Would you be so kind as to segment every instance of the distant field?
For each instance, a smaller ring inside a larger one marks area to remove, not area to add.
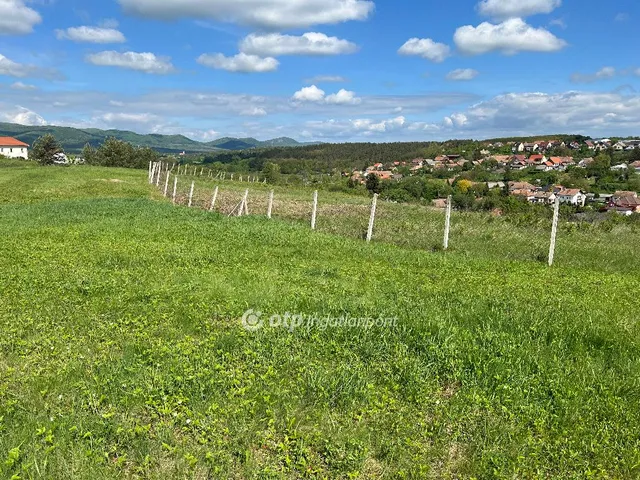
[[[629,226],[609,232],[561,229],[557,265],[550,270],[535,255],[547,252],[547,225],[532,227],[472,214],[455,214],[451,252],[432,251],[441,238],[442,211],[382,203],[375,242],[369,245],[358,238],[368,216],[367,200],[322,192],[318,232],[309,231],[303,212],[310,209],[310,190],[277,190],[276,219],[269,221],[262,215],[238,218],[194,208],[174,207],[146,182],[146,172],[88,167],[44,168],[0,164],[0,292],[0,477],[61,479],[164,478],[636,478],[640,471],[640,344],[638,278],[639,237]],[[288,312],[320,316],[397,317],[396,327],[365,329],[243,329],[240,318],[248,308],[268,314]],[[250,213],[261,213],[268,186],[252,187]],[[226,182],[221,207],[238,200],[245,185]],[[204,206],[214,183],[203,181],[197,185]],[[358,214],[340,214],[345,205],[356,205]]]

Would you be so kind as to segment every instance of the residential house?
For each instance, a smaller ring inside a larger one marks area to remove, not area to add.
[[[589,158],[585,158],[581,160],[578,164],[579,167],[585,168],[587,167],[594,162],[594,158],[590,157]]]
[[[537,151],[539,149],[539,145],[536,143],[524,143],[524,151],[529,152],[529,153]]]
[[[10,158],[19,158],[28,159],[28,151],[29,145],[23,142],[12,137],[0,137],[0,155]]]
[[[611,171],[618,172],[622,172],[628,170],[629,167],[624,163],[622,163],[611,167]]]
[[[533,192],[537,191],[537,187],[527,182],[521,182],[509,181],[508,184],[509,191],[511,194],[515,191],[520,191],[527,190]]]
[[[629,165],[633,170],[634,168],[637,173],[640,173],[640,161],[637,161],[632,163]]]
[[[628,191],[618,191],[613,195],[609,201],[608,206],[609,211],[613,210],[623,214],[640,213],[640,200],[637,193]]]
[[[585,144],[589,150],[595,150],[596,148],[596,146],[593,141],[588,140],[588,141],[585,142]]]
[[[586,195],[579,189],[567,189],[560,191],[557,195],[561,204],[564,204],[583,207],[586,202]]]
[[[554,204],[556,200],[556,194],[552,192],[547,192],[539,191],[534,193],[532,203],[550,205]]]
[[[617,142],[617,143],[613,145],[613,149],[617,151],[624,151],[627,145],[623,142]]]
[[[377,171],[370,172],[372,173],[379,177],[380,180],[391,180],[393,177],[393,172],[389,171],[375,170]]]
[[[488,189],[496,189],[494,188],[504,189],[506,185],[504,182],[500,181],[496,182],[487,182],[487,185]]]

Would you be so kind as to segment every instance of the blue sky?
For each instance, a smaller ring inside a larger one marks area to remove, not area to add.
[[[640,135],[640,60],[636,52],[640,39],[640,6],[636,0],[610,0],[605,7],[598,0],[402,0],[131,0],[0,0],[0,120],[21,123],[128,129],[143,133],[183,134],[198,140],[211,140],[223,136],[251,136],[261,139],[288,136],[304,141],[360,141],[433,140],[555,133],[580,133],[595,136]]]

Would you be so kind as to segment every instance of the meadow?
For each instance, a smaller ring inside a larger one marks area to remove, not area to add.
[[[8,161],[0,162],[0,292],[0,477],[5,478],[87,479],[128,478],[333,478],[637,478],[640,471],[640,348],[638,320],[638,232],[625,223],[606,230],[563,225],[558,239],[557,264],[551,269],[542,261],[548,244],[548,225],[455,212],[451,251],[439,251],[444,213],[421,206],[381,205],[373,243],[367,245],[360,237],[368,219],[368,199],[323,191],[317,232],[308,227],[312,190],[277,188],[274,220],[265,219],[267,186],[252,183],[248,217],[228,217],[225,207],[238,202],[245,184],[224,182],[218,212],[173,205],[148,183],[145,171],[88,167],[36,167]],[[398,318],[395,326],[380,328],[263,328],[254,332],[244,329],[240,318],[247,309],[273,314]],[[204,207],[215,183],[199,178],[197,204]],[[183,197],[191,179],[180,186]]]

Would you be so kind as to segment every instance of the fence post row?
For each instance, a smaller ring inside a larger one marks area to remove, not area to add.
[[[559,209],[560,203],[559,198],[556,198],[554,209],[551,237],[550,247],[548,260],[548,264],[550,267],[553,265],[555,253],[556,241],[557,232],[559,217]]]
[[[311,229],[315,231],[316,225],[317,212],[318,202],[318,190],[314,191],[313,202],[313,207],[311,223]]]
[[[370,242],[372,238],[375,219],[376,211],[377,204],[378,194],[374,194],[373,197],[371,210],[370,217],[367,234],[367,239],[366,237],[367,242]]]
[[[267,218],[270,219],[272,218],[272,214],[274,195],[274,190],[271,190],[269,195],[268,204],[267,214]]]
[[[449,239],[451,219],[452,201],[452,195],[447,198],[446,216],[445,225],[444,241],[443,244],[444,250],[447,250],[449,246]]]

